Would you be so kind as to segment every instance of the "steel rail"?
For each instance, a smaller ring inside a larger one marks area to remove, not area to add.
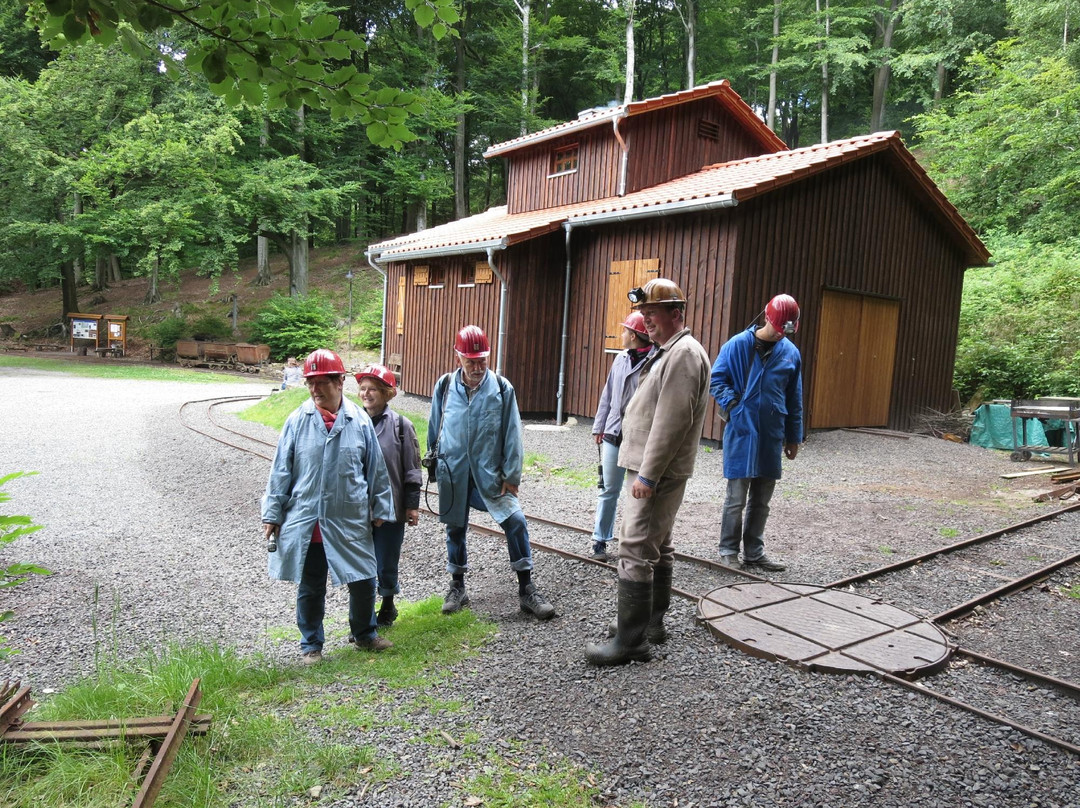
[[[1065,691],[1071,696],[1080,697],[1080,684],[1074,683],[1002,660],[959,646],[955,648],[954,653],[962,655],[985,665],[1000,668],[1036,680]]]
[[[201,678],[195,678],[160,747],[133,803],[131,808],[148,808],[155,802],[174,759],[196,713],[196,709],[202,698],[200,687]]]
[[[826,588],[841,588],[905,568],[929,559],[993,539],[1005,534],[1019,530],[1057,517],[1080,508],[1080,502],[1075,504],[1000,529],[969,538],[953,544],[939,547],[922,554],[910,557],[897,562],[854,575],[825,585]]]
[[[187,406],[194,404],[213,402],[236,401],[262,399],[266,396],[259,396],[246,396],[227,399],[208,399],[188,401],[182,404],[178,412],[178,417],[181,424],[188,429],[234,449],[260,457],[267,460],[272,460],[272,457],[223,439],[184,421],[183,413]],[[209,414],[211,407],[207,407],[207,419],[214,423],[213,419]],[[257,443],[261,441],[243,436],[244,438]]]
[[[215,418],[215,409],[227,403],[232,403],[232,401],[217,401],[209,405],[207,412],[209,420],[218,428],[226,432],[237,435],[242,438],[249,441],[276,449],[277,443],[267,441],[248,435],[224,425]],[[235,401],[244,399],[232,399]]]
[[[1076,553],[1028,574],[1015,579],[1001,586],[980,595],[930,618],[934,623],[948,622],[968,613],[978,606],[991,601],[997,600],[1009,594],[1025,589],[1059,569],[1080,562],[1080,553]]]
[[[1030,726],[1022,724],[1006,717],[998,715],[903,678],[878,669],[875,674],[885,680],[901,686],[911,691],[928,695],[938,700],[969,712],[983,718],[1009,727],[1039,740],[1058,747],[1080,757],[1080,747],[1060,738],[1050,735]]]

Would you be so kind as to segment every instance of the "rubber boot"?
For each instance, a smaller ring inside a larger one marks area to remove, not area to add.
[[[602,644],[588,643],[585,653],[588,662],[599,667],[625,664],[631,661],[648,661],[652,656],[652,647],[645,637],[652,611],[652,584],[648,582],[638,582],[619,579],[617,633],[609,642]]]
[[[670,605],[671,590],[673,575],[673,567],[656,567],[653,572],[652,611],[646,634],[648,640],[654,644],[664,644],[668,638],[668,634],[663,622],[663,618]],[[608,627],[608,637],[615,637],[618,631],[618,620],[613,618]]]

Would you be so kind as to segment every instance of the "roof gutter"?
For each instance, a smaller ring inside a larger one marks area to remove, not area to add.
[[[679,214],[696,212],[737,206],[738,201],[734,195],[729,193],[721,196],[698,199],[691,199],[641,207],[608,211],[585,215],[568,219],[566,223],[576,226],[587,226]]]
[[[381,253],[375,260],[381,263],[387,263],[393,261],[406,261],[424,258],[432,258],[462,255],[479,252],[484,252],[489,249],[504,250],[508,245],[508,239],[503,237],[477,242],[472,242],[408,251],[406,245],[396,248],[392,247]],[[388,252],[393,253],[387,257]]]
[[[365,251],[365,256],[369,265],[381,275],[383,279],[382,302],[381,332],[380,349],[380,357],[379,364],[385,365],[386,318],[386,310],[388,283],[388,276],[386,271],[376,264],[372,251]]]

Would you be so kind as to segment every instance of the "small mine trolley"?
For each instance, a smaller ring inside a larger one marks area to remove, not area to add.
[[[1010,411],[1012,417],[1013,449],[1011,459],[1015,461],[1029,460],[1033,453],[1060,454],[1066,455],[1070,465],[1076,465],[1080,456],[1080,441],[1077,436],[1080,431],[1080,399],[1047,397],[1032,400],[1012,399]],[[1062,423],[1062,446],[1028,445],[1026,422],[1027,418],[1036,418],[1042,421],[1056,421]],[[1019,432],[1017,427],[1019,421]]]

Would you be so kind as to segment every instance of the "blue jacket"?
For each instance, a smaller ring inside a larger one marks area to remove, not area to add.
[[[438,446],[437,478],[439,493],[439,517],[441,522],[457,527],[466,525],[468,520],[467,487],[470,475],[491,516],[500,524],[521,509],[517,497],[509,493],[500,496],[502,482],[520,485],[523,457],[522,427],[514,390],[510,383],[489,370],[470,401],[459,370],[439,378],[433,395],[428,430],[428,447]]]
[[[377,577],[377,570],[372,537],[372,520],[394,521],[396,515],[388,474],[374,429],[365,411],[344,396],[333,427],[328,433],[322,418],[310,398],[287,418],[278,442],[262,504],[262,522],[281,525],[277,552],[268,554],[270,577],[299,583],[315,523],[319,523],[332,582],[336,585]]]
[[[709,390],[720,408],[728,412],[729,418],[723,436],[724,475],[729,479],[760,477],[780,479],[782,451],[785,444],[803,442],[802,409],[801,353],[786,337],[776,343],[764,364],[754,350],[754,325],[725,342],[712,368]]]

